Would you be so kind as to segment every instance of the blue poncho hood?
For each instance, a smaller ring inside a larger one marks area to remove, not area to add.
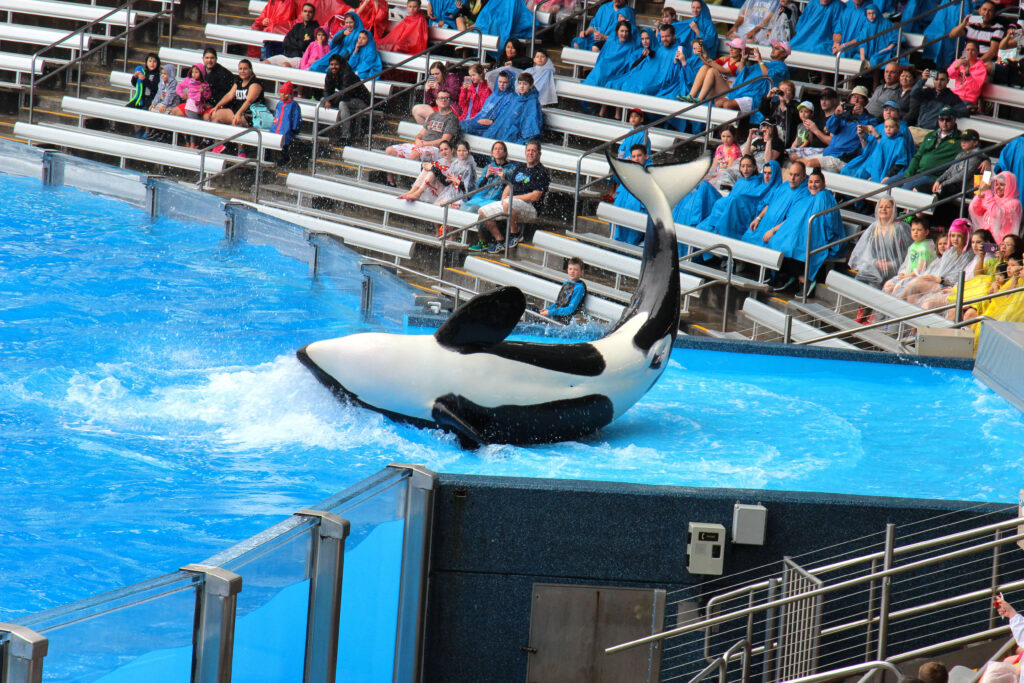
[[[495,119],[493,124],[484,133],[487,137],[513,143],[524,144],[540,136],[542,132],[543,118],[541,107],[539,101],[539,94],[534,87],[524,95],[515,92],[511,101]]]
[[[646,59],[629,72],[629,78],[616,79],[613,83],[624,91],[652,95],[658,95],[671,91],[671,95],[664,96],[674,96],[678,92],[677,88],[679,64],[675,60],[675,54],[678,42],[668,47],[663,46],[659,39],[652,47],[653,52],[650,58]]]
[[[618,35],[612,34],[602,47],[596,61],[595,66],[583,81],[585,84],[604,87],[614,78],[628,72],[632,63],[639,55],[640,43],[636,32],[632,31],[628,39],[624,42],[620,41]]]
[[[499,35],[497,46],[504,46],[509,39],[524,38],[530,36],[533,20],[531,12],[521,0],[489,0],[484,6],[476,19],[474,26],[479,29],[485,34]]]
[[[354,49],[348,60],[351,68],[362,80],[382,71],[382,62],[376,48],[376,44],[371,32],[364,31],[368,36],[368,43],[360,48],[358,47]]]
[[[326,73],[331,56],[339,55],[347,59],[356,46],[359,33],[365,30],[361,19],[355,11],[349,11],[344,16],[352,16],[355,21],[355,27],[351,34],[345,35],[343,30],[337,32],[330,41],[330,50],[322,57],[310,65],[309,71]]]
[[[860,155],[849,162],[841,171],[842,175],[881,182],[885,178],[906,168],[911,160],[911,156],[907,151],[903,137],[898,133],[891,138],[884,134],[878,139],[873,138],[866,146]]]
[[[476,116],[462,121],[460,125],[464,133],[478,135],[489,135],[488,131],[489,127],[482,126],[476,122],[482,119],[496,121],[512,102],[514,95],[514,78],[509,73],[509,87],[503,91],[498,89],[497,85],[485,102]]]
[[[749,228],[750,223],[756,215],[765,196],[772,192],[781,180],[781,168],[778,162],[772,161],[765,167],[771,169],[771,175],[767,184],[761,174],[755,174],[749,178],[741,178],[735,183],[728,196],[718,199],[709,215],[696,226],[700,229],[724,236],[739,239]]]
[[[713,58],[718,55],[718,34],[717,29],[707,4],[704,0],[700,0],[701,12],[694,18],[673,23],[676,33],[676,39],[683,47],[683,52],[687,58],[692,57],[692,42],[698,38],[703,40],[707,54]],[[697,32],[690,26],[691,22],[696,24],[698,28]]]
[[[792,49],[830,55],[833,42],[833,34],[836,30],[839,19],[844,10],[844,4],[838,0],[829,0],[828,4],[822,5],[820,0],[809,0],[798,20],[795,35],[790,43]]]

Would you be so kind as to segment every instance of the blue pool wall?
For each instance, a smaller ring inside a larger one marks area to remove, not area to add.
[[[621,483],[440,474],[435,506],[425,652],[425,680],[493,682],[525,679],[530,616],[533,583],[663,588],[669,591],[700,587],[706,577],[687,573],[685,549],[688,521],[723,524],[730,542],[734,502],[764,504],[767,509],[766,544],[762,547],[727,544],[724,557],[726,576],[753,570],[736,581],[749,582],[779,571],[783,555],[796,556],[844,541],[870,535],[877,544],[887,523],[904,525],[941,516],[950,533],[986,511],[1006,510],[1012,515],[1013,506],[969,502],[738,489],[718,489],[637,485]],[[670,592],[666,620],[676,618]]]

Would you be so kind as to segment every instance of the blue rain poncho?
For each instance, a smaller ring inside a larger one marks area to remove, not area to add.
[[[531,89],[526,95],[514,94],[509,105],[504,107],[491,126],[485,128],[481,135],[490,138],[512,143],[524,144],[542,135],[543,116],[539,100],[539,94],[535,87]]]
[[[884,18],[878,7],[872,4],[866,4],[863,8],[864,15],[861,20],[857,32],[848,39],[844,36],[844,40],[863,40],[876,36],[860,45],[847,51],[844,55],[856,58],[860,58],[860,51],[862,47],[870,64],[874,66],[889,61],[895,57],[897,52],[899,33],[896,29],[880,35],[875,35],[880,32],[893,27],[892,22]],[[866,12],[872,8],[875,12],[875,18],[873,22],[868,20]]]
[[[478,121],[483,120],[496,121],[512,102],[515,94],[512,76],[510,77],[508,88],[500,91],[497,80],[495,88],[485,102],[476,116],[460,122],[460,126],[464,134],[489,136],[488,130],[494,125],[488,126],[481,125]]]
[[[475,212],[483,206],[500,200],[505,187],[502,183],[498,183],[493,187],[479,192],[463,202],[460,208],[465,211]],[[478,173],[478,186],[487,186],[498,179],[493,176],[485,176],[489,165],[498,165],[492,157],[492,161]],[[510,180],[520,165],[513,161],[508,161],[502,168],[502,175],[506,180]]]
[[[669,47],[662,45],[659,41],[656,45],[652,45],[654,52],[649,58],[644,60],[637,68],[628,72],[629,78],[617,79],[613,82],[620,89],[624,91],[657,96],[674,97],[678,92],[679,73],[680,65],[675,59],[677,43]]]
[[[691,19],[673,23],[676,33],[676,39],[683,47],[684,55],[688,58],[692,56],[692,42],[698,38],[703,40],[707,54],[713,58],[718,55],[718,33],[707,4],[704,0],[700,0],[701,10],[697,16]],[[694,22],[699,30],[695,33],[690,24]]]
[[[754,232],[748,227],[741,239],[746,242],[760,246],[765,246],[763,239],[765,233],[785,220],[792,206],[799,200],[809,194],[806,179],[794,190],[788,181],[781,182],[765,195],[758,206],[757,214],[767,206],[767,211]]]
[[[348,59],[349,66],[362,80],[382,71],[382,62],[376,48],[375,40],[370,32],[365,32],[368,36],[368,43],[362,47],[356,47]]]
[[[865,2],[858,6],[853,0],[847,0],[837,18],[835,28],[835,32],[840,34],[842,43],[859,40],[870,35],[864,32],[863,26],[866,22],[864,11],[869,5]],[[842,52],[844,57],[857,58],[860,54],[855,47]]]
[[[599,7],[589,25],[597,31],[609,37],[613,37],[615,28],[619,21],[619,15],[630,22],[635,32],[636,28],[636,17],[635,10],[627,5],[615,10],[614,2],[610,1]],[[573,39],[571,45],[575,48],[591,50],[596,42],[592,33],[582,38],[578,37]]]
[[[832,54],[833,36],[836,30],[845,7],[840,0],[810,0],[806,5],[797,23],[795,35],[790,43],[792,49],[830,55]]]
[[[761,100],[766,96],[772,84],[771,79],[760,78],[764,75],[759,66],[755,63],[746,66],[738,72],[733,82],[735,87],[747,83],[728,94],[729,98],[734,100],[744,97],[752,98],[754,107],[759,106]]]
[[[781,181],[781,167],[777,161],[770,161],[767,166],[772,172],[769,181],[765,182],[761,174],[755,174],[748,178],[741,178],[735,183],[728,196],[723,197],[716,202],[709,215],[695,227],[725,237],[740,239],[749,228],[749,224],[757,214],[765,197],[772,192]]]
[[[365,30],[361,19],[355,11],[348,11],[345,16],[352,16],[355,21],[355,27],[350,35],[344,35],[344,29],[335,34],[330,43],[330,50],[322,57],[311,64],[308,71],[326,73],[330,59],[334,54],[347,58],[355,48],[359,33]]]
[[[973,5],[969,0],[964,0],[959,4],[954,4],[939,10],[933,14],[930,21],[924,31],[924,42],[928,43],[941,37],[946,36],[960,23],[962,17],[971,13]],[[921,55],[923,59],[934,63],[944,70],[957,56],[957,38],[947,38],[922,47]]]
[[[614,78],[622,75],[629,71],[633,61],[639,56],[640,44],[635,32],[631,32],[630,36],[625,41],[621,41],[618,35],[613,35],[604,43],[598,56],[594,67],[583,81],[584,84],[602,87],[608,87],[608,83]]]
[[[430,0],[430,4],[432,12],[435,18],[433,25],[437,25],[444,24],[446,28],[457,28],[456,19],[461,13],[462,8],[458,7],[455,0]]]
[[[938,5],[930,0],[907,0],[901,14],[901,21],[907,21],[924,13]],[[934,16],[933,14],[905,25],[905,31],[913,33],[922,33]]]
[[[1024,178],[1024,137],[1017,137],[1012,140],[1004,147],[994,168],[994,173],[997,174],[1006,171],[1012,172],[1018,179]],[[1020,199],[1024,204],[1024,182],[1018,182],[1018,190]]]
[[[837,203],[831,191],[823,189],[814,196],[808,192],[792,204],[788,216],[779,229],[768,242],[767,247],[781,252],[787,257],[803,263],[806,259],[808,222],[811,217],[820,212],[835,207]],[[810,249],[815,249],[842,238],[845,234],[839,210],[834,210],[813,220],[811,228],[811,238]],[[845,246],[841,244],[824,251],[811,254],[809,262],[809,275],[813,279],[826,258],[837,256]]]
[[[502,47],[511,39],[525,38],[530,36],[533,20],[531,12],[522,0],[489,0],[480,12],[473,25],[485,34],[495,35],[499,37],[497,45]]]
[[[859,156],[850,161],[841,171],[842,175],[881,182],[886,178],[901,174],[909,164],[912,157],[907,151],[903,138],[898,132],[893,137],[889,137],[883,133],[879,139],[872,137]]]
[[[715,187],[703,179],[694,189],[679,201],[673,210],[673,216],[674,222],[685,225],[694,226],[707,217],[712,210],[716,202],[721,199],[721,195]],[[681,243],[677,245],[679,258],[683,256],[690,250],[688,246]]]
[[[649,157],[651,154],[651,146],[647,130],[639,130],[632,133],[622,140],[617,151],[617,157],[621,159],[629,159],[631,155],[631,149],[634,145],[641,144],[645,146],[646,153]]]
[[[618,207],[642,213],[646,215],[647,211],[645,207],[624,185],[620,185],[616,193],[613,204]],[[643,240],[645,236],[645,232],[640,231],[622,226],[613,225],[613,238],[619,241],[634,245],[639,245]],[[652,166],[649,159],[644,165],[646,167]]]

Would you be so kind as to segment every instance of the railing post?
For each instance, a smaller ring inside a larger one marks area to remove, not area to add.
[[[48,650],[48,639],[41,635],[25,627],[0,622],[0,671],[3,675],[2,679],[3,683],[40,683],[42,679],[43,660]]]
[[[419,681],[422,675],[423,639],[427,601],[427,584],[430,565],[434,496],[437,478],[435,473],[419,465],[392,463],[387,468],[404,469],[411,472],[406,498],[406,512],[400,583],[393,681]]]
[[[305,659],[303,679],[304,683],[334,683],[336,674],[345,543],[350,531],[350,522],[329,512],[304,509],[295,513],[300,516],[318,518],[318,524],[311,555],[309,602],[307,622]]]
[[[880,589],[881,591],[879,613],[877,660],[886,659],[887,642],[889,621],[889,610],[891,599],[892,576],[887,573],[882,579]],[[895,524],[887,523],[886,528],[883,568],[886,572],[892,568],[894,559]]]
[[[222,568],[197,564],[189,564],[180,569],[195,575],[200,584],[196,599],[196,616],[193,635],[192,683],[231,683],[234,631],[237,595],[242,587],[242,577]]]
[[[1000,561],[999,553],[1000,549],[998,545],[993,547],[992,571],[991,576],[991,594],[993,598],[998,594]],[[989,628],[995,628],[997,621],[997,612],[994,605],[990,600],[989,609]],[[994,540],[998,542],[1002,537],[1002,529],[997,529],[994,533]]]
[[[783,323],[782,340],[784,344],[790,344],[792,340],[792,326],[793,318],[792,314],[786,314]]]
[[[966,276],[963,270],[958,273],[958,278],[956,300],[956,305],[954,309],[954,322],[958,323],[962,322],[962,313],[964,297],[964,288]]]

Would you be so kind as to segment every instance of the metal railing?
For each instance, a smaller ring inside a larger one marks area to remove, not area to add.
[[[128,1],[33,53],[31,57],[30,70],[29,109],[28,122],[33,124],[36,87],[48,79],[77,65],[77,87],[76,96],[81,97],[82,73],[82,62],[91,55],[105,48],[117,40],[124,39],[124,50],[123,61],[127,71],[130,38],[131,34],[154,21],[163,19],[164,15],[169,16],[168,47],[173,45],[173,4],[152,14],[139,23],[134,23],[133,19],[137,18],[137,10],[133,10],[134,5],[141,0],[126,0]],[[78,35],[81,47],[87,31],[121,11],[125,12],[125,20],[124,31],[116,35],[107,37],[101,44],[86,51],[79,50],[78,55],[55,69],[36,79],[36,63],[46,53]]]
[[[321,133],[326,133],[365,114],[369,116],[367,131],[367,149],[371,148],[373,129],[373,114],[378,105],[383,105],[425,84],[430,68],[429,56],[439,49],[452,46],[456,39],[468,33],[476,33],[478,37],[478,59],[483,60],[483,34],[479,28],[471,27],[457,33],[444,41],[429,46],[419,53],[412,55],[393,65],[383,67],[381,71],[365,78],[320,100],[314,109],[313,132],[313,143],[311,161],[311,173],[316,176],[319,151],[319,138]],[[423,58],[425,62],[423,73],[423,81],[419,79],[391,94],[378,103],[374,86],[384,73],[398,69],[418,58]],[[369,93],[370,99],[369,105],[321,129],[320,124],[320,113],[326,104],[338,101],[345,93],[365,86]],[[463,58],[453,62],[459,66],[467,62],[470,58]]]
[[[253,190],[253,201],[258,202],[260,190],[264,149],[263,144],[263,130],[250,126],[220,140],[215,141],[198,150],[200,157],[199,182],[195,185],[199,189],[203,189],[209,182],[218,177],[226,175],[244,166],[255,163],[255,176]],[[206,154],[219,145],[225,145],[251,132],[257,135],[257,154],[255,159],[245,158],[218,172],[208,176],[205,174]]]
[[[511,182],[504,175],[487,184],[478,186],[472,190],[463,193],[443,203],[443,217],[441,227],[439,260],[438,265],[438,277],[443,281],[445,269],[445,257],[448,240],[453,237],[463,235],[471,229],[475,229],[489,220],[499,220],[503,218],[508,219],[508,213],[504,212],[491,219],[480,219],[469,225],[449,230],[448,219],[451,204],[461,201],[502,184],[508,191],[511,198]],[[508,229],[506,225],[505,246],[505,257],[509,257],[508,234]],[[501,196],[497,201],[501,201],[504,196],[504,189]]]

